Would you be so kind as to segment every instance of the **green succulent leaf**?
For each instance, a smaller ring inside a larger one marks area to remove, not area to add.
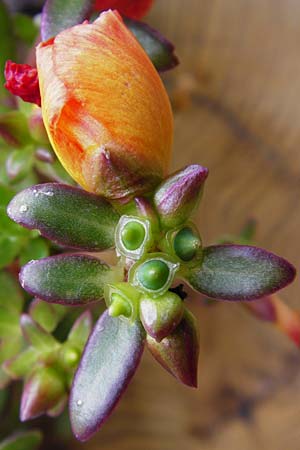
[[[24,432],[20,433],[17,433],[6,439],[0,443],[0,450],[37,450],[42,442],[42,435],[40,431],[36,430],[33,430]]]
[[[23,314],[20,319],[20,323],[23,334],[27,342],[40,352],[47,352],[55,350],[59,345],[55,338],[34,321],[28,314]]]
[[[132,324],[128,320],[117,317],[110,317],[107,311],[100,317],[93,331],[85,348],[81,362],[74,379],[70,399],[70,416],[72,428],[76,437],[83,442],[97,431],[110,414],[128,385],[138,366],[144,347],[145,333],[139,321]]]
[[[68,341],[82,350],[92,330],[93,323],[92,316],[90,311],[85,311],[75,322],[68,336]]]
[[[0,135],[8,145],[15,147],[22,147],[26,145],[32,141],[30,134],[28,126],[27,117],[21,112],[16,110],[14,111],[10,111],[0,114]]]
[[[6,168],[9,179],[13,182],[16,182],[21,180],[28,174],[32,167],[34,159],[33,156],[33,148],[31,146],[24,148],[15,150],[11,152],[6,162]]]
[[[114,247],[114,231],[119,219],[119,215],[113,208],[108,201],[101,197],[86,192],[81,189],[56,183],[47,183],[28,188],[16,195],[10,203],[8,207],[8,214],[11,219],[29,229],[38,229],[42,235],[60,244],[70,247],[93,251],[99,251]]]
[[[274,292],[284,287],[293,281],[295,274],[295,269],[288,261],[262,249],[255,247],[240,245],[221,245],[208,247],[204,249],[202,264],[189,272],[187,279],[191,286],[196,290],[212,298],[227,300],[248,300],[257,299]]]
[[[35,299],[30,305],[29,312],[30,316],[43,328],[49,333],[53,332],[62,318],[63,318],[67,311],[67,308],[61,305],[51,304],[39,299]]]
[[[52,303],[61,303],[67,305],[81,305],[101,300],[104,293],[104,285],[114,279],[114,273],[107,264],[96,258],[86,255],[75,254],[71,255],[64,254],[51,257],[36,261],[32,261],[23,267],[20,274],[20,281],[23,288],[31,294]]]
[[[60,32],[85,20],[88,16],[93,5],[93,0],[47,0],[42,13],[41,30],[42,40],[45,41],[56,35]]]
[[[39,355],[34,347],[28,347],[28,348],[16,356],[8,360],[4,363],[3,368],[8,375],[13,379],[21,379],[27,375],[31,371],[34,364],[37,360]]]
[[[14,26],[14,30],[16,37],[28,45],[31,46],[34,42],[37,37],[39,31],[38,27],[33,19],[27,15],[18,13],[13,16]]]
[[[21,290],[17,281],[9,272],[4,271],[0,271],[0,306],[4,307],[12,313],[17,315],[22,311],[23,303],[23,296]]]

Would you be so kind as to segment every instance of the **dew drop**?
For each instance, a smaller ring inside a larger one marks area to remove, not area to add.
[[[82,400],[78,400],[77,402],[77,406],[82,406],[83,403]]]
[[[21,205],[19,211],[22,213],[26,212],[28,210],[28,206],[24,204],[25,205]]]

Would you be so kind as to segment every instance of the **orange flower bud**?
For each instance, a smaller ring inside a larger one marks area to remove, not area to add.
[[[151,62],[142,48],[124,24],[119,14],[115,11],[106,11],[92,24],[85,23],[63,31],[54,38],[39,45],[37,49],[37,65],[42,102],[43,119],[51,142],[60,161],[73,178],[86,190],[113,199],[127,200],[131,197],[148,192],[166,175],[171,155],[173,120],[169,99],[160,78]]]

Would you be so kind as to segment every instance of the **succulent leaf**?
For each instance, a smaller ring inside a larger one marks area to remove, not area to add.
[[[81,189],[57,183],[47,183],[30,187],[18,193],[10,203],[7,210],[8,214],[11,219],[29,229],[38,229],[42,235],[53,241],[68,247],[77,248],[93,251],[99,251],[114,247],[114,235],[115,227],[119,219],[119,215],[107,201],[101,197],[86,192]]]
[[[143,351],[145,334],[140,322],[130,323],[127,319],[111,318],[107,311],[100,318],[93,331],[85,348],[81,362],[74,379],[70,399],[70,416],[72,428],[75,435],[79,440],[84,441],[90,438],[101,426],[113,410],[137,369]]]
[[[189,311],[185,310],[184,317],[176,329],[169,336],[165,337],[162,341],[158,342],[152,337],[148,335],[147,338],[147,344],[150,351],[156,360],[172,375],[184,384],[193,387],[197,387],[197,371],[199,351],[199,346],[196,319]]]
[[[46,41],[56,35],[63,30],[82,22],[87,18],[93,5],[93,0],[47,0],[45,3],[42,14],[41,25],[41,35],[43,40]]]
[[[159,72],[163,72],[171,69],[177,66],[179,63],[178,59],[174,53],[174,45],[156,30],[145,23],[131,19],[125,17],[124,21],[144,49],[154,65]]]
[[[265,250],[255,247],[240,245],[218,245],[205,248],[203,254],[203,260],[201,265],[192,269],[187,276],[187,280],[194,289],[210,297],[225,300],[250,300],[257,299],[270,294],[284,287],[293,281],[296,272],[295,269],[288,261]]]
[[[20,273],[20,281],[23,288],[31,294],[51,303],[58,303],[68,305],[83,305],[91,302],[100,301],[103,297],[105,283],[112,281],[114,274],[107,264],[96,258],[87,255],[75,254],[63,254],[31,262],[24,266]]]

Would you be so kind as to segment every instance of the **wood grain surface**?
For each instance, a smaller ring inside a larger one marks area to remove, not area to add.
[[[193,162],[207,166],[211,171],[197,220],[205,243],[211,243],[223,233],[236,233],[248,217],[258,219],[257,244],[284,256],[299,266],[300,256],[300,2],[295,0],[158,0],[147,20],[176,43],[182,66],[164,77],[173,102],[175,120],[174,169]],[[146,353],[141,367],[118,409],[96,437],[83,448],[94,450],[300,450],[300,352],[272,327],[258,322],[240,306],[226,303],[216,307],[202,307],[195,296],[189,304],[198,317],[201,336],[201,347],[199,367],[199,389],[193,390],[181,386],[167,374]],[[284,291],[281,296],[287,303],[297,308],[300,304],[299,285],[297,279],[295,284]]]

